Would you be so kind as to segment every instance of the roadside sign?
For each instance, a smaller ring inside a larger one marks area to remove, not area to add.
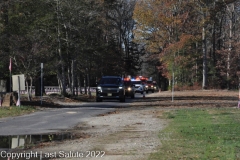
[[[12,90],[14,91],[18,91],[20,87],[20,91],[21,90],[25,90],[25,79],[23,74],[21,75],[12,75]],[[19,84],[18,78],[19,76],[20,82]],[[20,86],[19,85],[20,83]]]

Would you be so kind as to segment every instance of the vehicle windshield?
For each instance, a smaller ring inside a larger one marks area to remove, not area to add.
[[[119,85],[121,83],[121,79],[119,78],[102,78],[100,82],[100,84],[112,84]]]
[[[142,82],[140,81],[132,81],[132,84],[142,84]]]
[[[151,81],[147,81],[147,84],[153,84],[153,82]]]
[[[127,86],[131,86],[132,82],[131,84],[131,81],[124,81],[124,85]]]

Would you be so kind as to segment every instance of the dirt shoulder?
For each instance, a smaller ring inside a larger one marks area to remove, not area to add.
[[[102,115],[88,119],[83,123],[76,126],[73,131],[75,134],[82,135],[78,138],[61,142],[53,142],[49,145],[34,149],[33,151],[40,151],[44,153],[61,153],[61,160],[64,156],[67,159],[79,159],[79,157],[76,158],[74,154],[70,155],[68,154],[72,152],[83,153],[81,159],[94,159],[89,155],[88,154],[90,150],[94,157],[99,153],[99,157],[95,158],[95,159],[100,158],[104,160],[146,160],[150,154],[158,150],[161,145],[159,137],[158,138],[159,131],[165,128],[169,122],[162,118],[162,113],[171,109],[176,109],[189,107],[193,108],[202,107],[237,107],[238,101],[238,91],[221,91],[213,90],[209,91],[192,91],[174,92],[174,99],[172,99],[172,92],[162,92],[146,95],[146,98],[136,100],[132,105],[132,107],[119,109],[115,112],[111,114]],[[97,151],[101,151],[103,152],[95,152]]]
[[[153,106],[165,108],[175,108],[173,109],[182,108],[196,108],[201,107],[199,108],[206,107],[237,107],[238,103],[239,92],[238,91],[218,90],[198,90],[194,91],[177,91],[173,93],[169,91],[161,92],[148,95],[147,95],[145,99],[140,99],[131,105],[134,106],[142,107],[149,106]]]
[[[162,111],[159,109],[155,109],[151,109],[131,110],[126,110],[118,111],[112,114],[98,116],[90,119],[86,119],[85,123],[82,123],[76,126],[74,130],[75,134],[82,135],[86,135],[83,137],[77,138],[73,140],[70,140],[58,143],[52,143],[48,146],[37,148],[31,151],[40,151],[44,153],[53,153],[58,152],[69,154],[67,153],[73,152],[84,153],[84,159],[91,159],[94,157],[87,157],[88,151],[102,151],[100,155],[102,160],[142,160],[147,159],[148,155],[156,151],[161,144],[158,135],[159,131],[163,129],[167,125],[167,121],[158,118],[162,116]],[[68,159],[80,159],[73,156],[64,155],[64,157]]]

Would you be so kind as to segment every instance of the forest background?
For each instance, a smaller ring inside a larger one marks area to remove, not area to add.
[[[240,21],[239,17],[240,11],[240,0],[234,0],[1,0],[0,5],[0,79],[6,80],[9,85],[10,74],[8,69],[11,58],[11,74],[24,74],[27,86],[39,86],[40,70],[40,64],[44,63],[44,85],[59,85],[62,95],[66,95],[66,87],[71,88],[71,94],[75,94],[74,89],[83,86],[87,87],[94,86],[100,77],[104,75],[134,76],[141,75],[152,77],[157,81],[162,90],[167,90],[173,86],[178,89],[197,88],[207,89],[211,88],[226,89],[237,89],[240,81],[240,66],[239,45]]]

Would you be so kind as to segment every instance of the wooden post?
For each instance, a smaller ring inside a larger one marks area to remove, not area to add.
[[[21,106],[20,95],[20,76],[18,76],[18,101],[19,105],[18,103],[19,107]]]

